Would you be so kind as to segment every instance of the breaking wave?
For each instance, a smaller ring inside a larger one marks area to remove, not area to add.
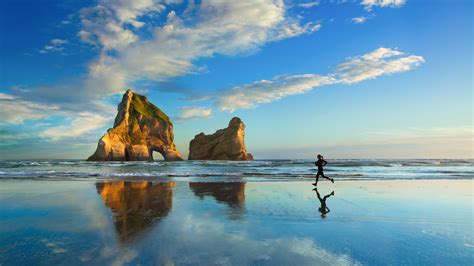
[[[98,179],[131,178],[193,180],[243,180],[247,181],[278,180],[300,180],[314,177],[316,171],[313,160],[265,160],[243,161],[190,161],[168,162],[161,161],[145,162],[89,162],[81,160],[25,160],[21,161],[0,161],[0,178],[29,179],[70,179],[93,178]],[[326,174],[341,179],[355,180],[360,179],[366,180],[371,179],[474,179],[474,160],[338,160],[330,160],[325,170]]]

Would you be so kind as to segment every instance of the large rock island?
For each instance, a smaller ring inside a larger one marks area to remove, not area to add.
[[[118,113],[114,122],[114,127],[108,130],[99,141],[97,148],[94,154],[87,159],[90,161],[140,161],[153,160],[152,151],[160,152],[166,161],[183,160],[175,147],[174,140],[173,125],[167,115],[149,101],[146,97],[127,90],[123,96],[122,100],[118,107]]]
[[[210,135],[206,135],[203,133],[196,135],[194,139],[190,142],[189,155],[188,160],[252,160],[253,158],[251,154],[247,152],[244,141],[244,135],[245,125],[238,116],[231,119],[227,128],[221,129]]]

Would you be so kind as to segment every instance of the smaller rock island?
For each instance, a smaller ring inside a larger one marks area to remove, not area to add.
[[[195,136],[193,140],[190,143],[188,160],[253,160],[253,156],[247,152],[244,141],[245,131],[245,126],[239,117],[235,117],[230,120],[228,127],[223,129],[217,130],[214,134],[208,135],[201,133]]]
[[[97,148],[94,154],[88,158],[88,161],[153,161],[152,155],[153,151],[159,152],[163,157],[165,161],[174,161],[182,159],[174,143],[173,125],[168,116],[152,103],[144,96],[135,93],[129,89],[124,94],[121,102],[118,107],[118,112],[114,122],[114,127],[108,130],[99,141]]]

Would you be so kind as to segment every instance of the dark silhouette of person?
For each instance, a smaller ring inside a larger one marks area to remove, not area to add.
[[[316,175],[316,182],[312,184],[316,187],[320,176],[329,180],[333,183],[334,183],[334,181],[333,179],[328,177],[324,175],[323,168],[327,163],[327,161],[325,161],[322,155],[318,154],[317,156],[318,160],[315,163],[318,169],[318,171]]]
[[[327,195],[322,198],[321,197],[319,193],[317,188],[312,189],[315,191],[317,196],[319,200],[321,205],[318,209],[321,214],[322,219],[323,218],[326,218],[326,214],[330,212],[330,210],[327,206],[326,204],[326,200],[331,196],[334,196],[334,191]]]

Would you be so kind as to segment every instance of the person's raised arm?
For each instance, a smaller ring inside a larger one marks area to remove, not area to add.
[[[327,163],[327,161],[323,160],[323,165],[324,167]]]

